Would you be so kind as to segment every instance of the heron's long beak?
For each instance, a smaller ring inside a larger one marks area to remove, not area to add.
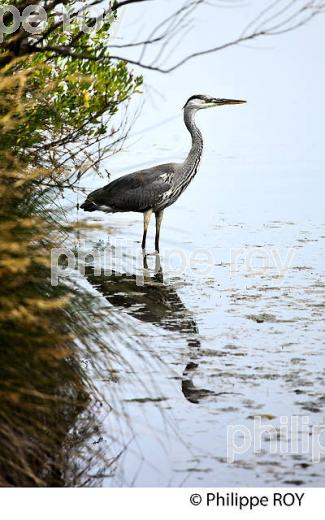
[[[244,100],[225,99],[224,99],[216,99],[215,102],[216,105],[238,104],[242,104],[247,102]]]

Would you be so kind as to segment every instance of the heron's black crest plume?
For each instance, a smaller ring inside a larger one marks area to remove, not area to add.
[[[192,95],[186,102],[183,108],[192,100],[197,99],[205,101],[209,101],[210,98],[208,96],[197,94],[199,95]]]

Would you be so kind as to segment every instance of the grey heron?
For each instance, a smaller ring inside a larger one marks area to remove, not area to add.
[[[210,97],[205,95],[194,95],[189,98],[184,106],[184,122],[191,135],[192,145],[187,157],[182,163],[168,163],[137,171],[120,177],[101,188],[90,193],[81,207],[85,211],[94,211],[98,210],[109,213],[122,212],[139,212],[144,214],[144,228],[142,242],[142,248],[145,252],[147,231],[152,213],[155,213],[156,221],[155,250],[159,252],[160,231],[164,210],[176,201],[197,173],[203,149],[203,140],[202,135],[195,123],[194,116],[198,110],[225,105],[229,105],[245,103],[245,101]]]

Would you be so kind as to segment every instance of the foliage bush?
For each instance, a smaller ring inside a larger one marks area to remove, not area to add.
[[[98,164],[98,143],[110,149],[110,136],[115,135],[111,119],[120,109],[122,103],[139,90],[142,78],[133,76],[124,62],[111,63],[102,50],[109,35],[107,23],[97,35],[84,34],[74,47],[74,52],[86,48],[92,59],[56,55],[47,51],[14,56],[9,43],[20,34],[7,37],[0,51],[0,223],[1,227],[0,252],[0,486],[89,485],[87,470],[95,463],[93,448],[85,449],[85,440],[99,430],[94,414],[97,404],[91,396],[94,390],[81,362],[82,356],[89,354],[94,358],[96,347],[106,347],[95,325],[100,312],[92,298],[74,281],[62,282],[56,287],[51,286],[50,253],[52,248],[62,246],[74,226],[65,224],[64,212],[55,205],[61,185],[72,184],[81,176],[75,160],[80,164],[91,157],[88,164]],[[77,30],[76,26],[69,35],[62,34],[62,26],[50,33],[46,43],[53,46],[60,42],[71,46]]]

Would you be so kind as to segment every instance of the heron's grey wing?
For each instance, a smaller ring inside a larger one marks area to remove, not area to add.
[[[88,197],[89,200],[100,206],[105,206],[111,209],[111,211],[137,211],[141,212],[153,207],[161,200],[164,194],[171,188],[171,184],[169,180],[170,176],[175,170],[176,165],[172,164],[165,164],[135,172],[118,178],[102,188],[91,193]]]

